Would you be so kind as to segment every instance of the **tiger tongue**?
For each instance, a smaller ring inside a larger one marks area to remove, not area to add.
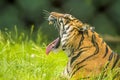
[[[59,38],[56,39],[47,46],[46,51],[47,56],[53,48],[54,49],[56,46],[57,45],[59,44]]]

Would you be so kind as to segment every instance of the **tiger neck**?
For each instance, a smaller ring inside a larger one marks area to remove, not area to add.
[[[92,51],[95,53],[93,54],[102,53],[101,51],[104,51],[101,49],[103,49],[107,46],[105,42],[103,40],[99,35],[99,34],[90,30],[87,31],[81,34],[79,34],[76,32],[74,33],[74,37],[71,37],[69,40],[71,41],[67,43],[71,45],[68,46],[72,46],[71,47],[68,52],[70,53],[68,53],[68,57],[69,57],[75,54],[80,53],[82,53],[80,55],[85,52],[89,52],[88,53],[84,55],[91,55]],[[109,50],[110,50],[110,49],[108,46]]]
[[[82,34],[82,37],[80,33],[79,35],[77,34],[73,37],[75,38],[71,38],[71,46],[72,46],[70,50],[69,48],[69,53],[67,53],[69,59],[68,62],[68,66],[70,66],[70,68],[68,70],[70,74],[71,72],[71,76],[74,72],[72,74],[71,71],[72,73],[72,69],[79,69],[80,67],[77,68],[77,66],[83,66],[87,64],[89,66],[90,65],[91,66],[92,64],[92,67],[87,69],[91,70],[96,69],[97,69],[97,66],[99,69],[103,69],[102,68],[110,58],[109,56],[110,56],[112,51],[111,50],[99,35],[100,34],[95,33],[97,32],[91,32],[93,31],[89,30],[87,32]],[[89,62],[89,65],[87,63]],[[99,67],[98,67],[97,65],[99,65]],[[92,61],[90,62],[88,61]],[[95,65],[93,65],[94,63]]]

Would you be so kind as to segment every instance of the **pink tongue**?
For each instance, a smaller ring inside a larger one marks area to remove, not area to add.
[[[46,51],[47,56],[54,47],[55,45],[56,47],[57,42],[58,44],[59,38],[56,39],[47,46]]]

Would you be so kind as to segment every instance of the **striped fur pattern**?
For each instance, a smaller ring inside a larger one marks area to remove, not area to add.
[[[67,52],[66,53],[69,59],[66,67],[63,73],[62,74],[69,79],[78,80],[76,79],[83,78],[88,78],[93,75],[95,76],[96,75],[100,74],[101,72],[104,68],[108,68],[112,69],[116,67],[120,67],[120,58],[118,54],[112,51],[110,47],[106,44],[100,36],[99,34],[94,31],[94,27],[92,27],[88,25],[81,22],[81,21],[69,14],[64,14],[55,12],[51,12],[49,17],[48,19],[50,24],[53,24],[58,28],[60,36],[59,36],[61,40],[60,43],[63,50]]]

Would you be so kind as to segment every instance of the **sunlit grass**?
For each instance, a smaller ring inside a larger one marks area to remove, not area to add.
[[[46,55],[45,52],[46,45],[44,44],[40,45],[38,41],[40,41],[42,36],[40,35],[42,34],[38,33],[36,39],[37,40],[36,42],[32,40],[32,38],[27,37],[30,35],[27,35],[23,32],[18,33],[16,26],[15,28],[15,32],[4,32],[0,31],[0,80],[62,80],[60,77],[61,72],[63,71],[65,66],[67,62],[67,56],[61,51],[56,54],[53,53],[55,52],[50,53],[50,55]],[[114,72],[109,71],[108,74],[110,75],[106,77],[101,79],[101,75],[100,75],[96,78],[92,78],[89,80],[113,80],[114,75],[116,71],[112,71]],[[32,35],[34,26],[33,28],[32,26],[30,33],[31,37]]]
[[[65,64],[63,63],[65,63],[64,60],[65,62],[64,55],[62,54],[54,54],[50,53],[52,54],[48,56],[45,55],[45,51],[44,48],[38,46],[37,47],[34,43],[30,42],[26,44],[25,43],[19,44],[17,44],[11,45],[7,43],[4,48],[0,50],[1,53],[0,54],[1,58],[0,56],[0,76],[1,80],[44,80],[48,79],[46,80],[51,80],[51,78],[56,78],[60,75],[59,74],[62,70]],[[60,66],[55,66],[58,65]]]
[[[17,29],[14,35],[16,35],[17,36],[13,37],[12,32],[0,32],[0,80],[49,80],[58,79],[60,74],[63,70],[67,60],[65,59],[67,59],[64,53],[62,52],[61,52],[58,54],[50,53],[50,54],[48,57],[45,53],[45,48],[46,46],[44,44],[42,45],[37,44],[31,39],[27,37],[28,36],[24,34],[26,33],[20,33],[18,36]],[[32,32],[31,33],[32,35]]]

